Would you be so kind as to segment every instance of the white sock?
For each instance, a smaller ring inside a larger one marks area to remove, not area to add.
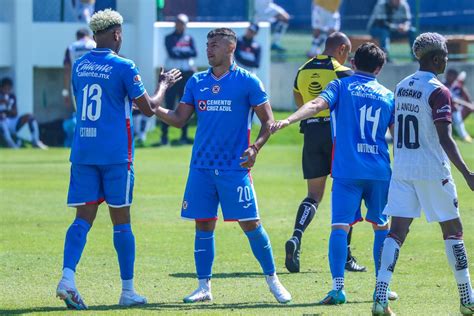
[[[388,292],[387,294],[388,287],[391,281],[392,277],[398,257],[399,256],[400,246],[392,237],[387,237],[384,242],[382,250],[380,267],[379,270],[376,285],[376,297],[380,302],[385,303],[388,301]]]
[[[72,287],[75,288],[75,273],[72,269],[68,268],[64,268],[63,270],[62,279],[67,285]]]
[[[199,287],[204,289],[208,291],[212,290],[211,289],[211,280],[209,279],[198,279],[199,283]]]
[[[472,289],[468,267],[468,261],[467,254],[465,248],[464,241],[461,239],[445,239],[445,249],[449,264],[454,273],[455,278],[457,283],[461,302],[466,305],[473,303],[472,294]]]
[[[333,290],[340,290],[344,288],[344,278],[342,277],[337,277],[333,279]]]
[[[36,120],[33,120],[31,123],[31,127],[30,125],[31,130],[30,130],[32,138],[32,143],[37,144],[39,140],[39,129],[38,124]]]
[[[278,21],[275,27],[275,31],[273,35],[273,43],[276,44],[280,45],[281,39],[284,34],[285,34],[288,27],[288,23],[282,21]]]
[[[129,291],[134,292],[134,278],[127,280],[122,280],[122,291]]]

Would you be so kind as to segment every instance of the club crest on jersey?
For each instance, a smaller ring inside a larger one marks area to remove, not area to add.
[[[207,101],[205,100],[198,100],[198,107],[200,111],[206,111],[207,107]]]
[[[217,85],[213,85],[212,88],[212,93],[214,94],[218,94],[220,91],[220,86],[216,84]]]

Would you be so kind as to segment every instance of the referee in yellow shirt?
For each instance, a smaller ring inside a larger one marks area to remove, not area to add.
[[[318,113],[315,117],[302,121],[300,127],[300,132],[304,134],[304,142],[302,158],[303,175],[307,182],[307,196],[300,204],[297,213],[293,235],[285,244],[286,256],[285,265],[289,272],[300,272],[299,256],[303,232],[312,220],[323,197],[326,180],[331,171],[332,151],[332,140],[329,109]],[[298,107],[316,98],[332,80],[352,75],[353,71],[343,65],[351,50],[351,43],[347,36],[340,32],[334,32],[327,37],[323,53],[312,58],[299,68],[294,84],[294,99]],[[346,266],[347,271],[365,272],[366,268],[357,264],[350,251],[350,240],[352,233],[352,227],[348,235],[348,255]]]

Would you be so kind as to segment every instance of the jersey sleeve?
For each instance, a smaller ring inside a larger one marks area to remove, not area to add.
[[[318,96],[320,97],[326,101],[329,105],[329,109],[332,111],[336,106],[338,102],[339,97],[340,85],[340,80],[332,80],[326,87],[326,89]]]
[[[194,94],[195,80],[196,80],[194,76],[190,78],[186,83],[183,95],[180,101],[182,103],[184,103],[193,106],[196,104],[195,101]]]
[[[434,122],[452,122],[452,113],[451,94],[446,87],[439,87],[432,92],[429,98],[428,102],[432,110],[432,116]]]
[[[124,69],[122,73],[122,79],[126,88],[128,96],[131,100],[136,99],[141,96],[146,92],[137,67],[134,63],[129,63],[124,65]]]
[[[297,73],[297,74],[294,80],[294,84],[293,89],[294,91],[299,93],[300,91],[298,87],[298,78],[300,71],[299,69]]]
[[[265,90],[262,82],[255,75],[251,75],[249,78],[249,102],[251,106],[258,106],[266,102],[268,102],[268,96]]]

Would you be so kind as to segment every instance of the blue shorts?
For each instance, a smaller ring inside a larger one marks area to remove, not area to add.
[[[116,208],[130,206],[132,202],[134,181],[134,174],[133,165],[128,163],[123,164],[103,165],[89,165],[71,164],[70,181],[67,202],[68,206],[73,207],[89,204],[100,204],[105,200],[110,207]]]
[[[246,170],[228,170],[206,169],[191,168],[189,174],[183,201],[181,213],[182,218],[199,221],[208,221],[218,219],[217,214],[219,203],[221,207],[224,221],[243,221],[259,219],[257,200],[251,178],[250,172]]]
[[[352,225],[363,220],[360,209],[362,198],[368,211],[365,218],[368,222],[381,226],[388,224],[388,216],[383,214],[383,211],[387,202],[388,195],[389,181],[379,180],[366,180],[344,179],[337,178],[333,179],[332,194],[332,225]]]

